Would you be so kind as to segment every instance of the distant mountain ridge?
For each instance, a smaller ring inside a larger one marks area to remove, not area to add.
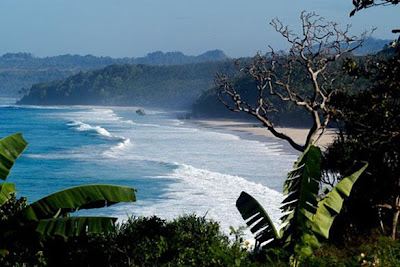
[[[71,69],[75,68],[84,69],[88,69],[99,68],[115,64],[136,64],[159,65],[167,65],[165,66],[194,63],[199,63],[209,61],[215,61],[224,60],[229,58],[222,50],[211,50],[197,56],[190,56],[186,55],[181,52],[165,52],[158,51],[150,53],[143,57],[133,58],[124,57],[126,58],[97,57],[92,55],[72,55],[70,54],[40,58],[34,56],[30,53],[9,53],[5,54],[0,57],[0,68],[14,69],[19,68],[27,69],[46,68]]]
[[[364,55],[375,54],[381,51],[393,41],[394,40],[384,39],[378,39],[370,37],[368,38],[366,38],[364,44],[353,52],[356,55]]]
[[[98,57],[91,55],[82,56],[80,55],[64,55],[40,58],[36,57],[29,53],[8,53],[0,56],[0,96],[4,96],[17,97],[19,91],[24,92],[33,85],[38,83],[49,82],[60,79],[64,79],[81,71],[85,72],[91,70],[103,68],[110,65],[116,64],[120,65],[129,64],[141,64],[163,66],[167,66],[218,61],[222,61],[229,58],[222,50],[211,50],[197,56],[189,56],[179,52],[170,52],[164,53],[159,51],[150,53],[143,57],[133,58],[122,58]]]
[[[177,65],[195,63],[199,63],[211,61],[216,61],[225,60],[229,58],[223,51],[219,50],[211,50],[197,56],[189,56],[185,55],[181,52],[170,52],[164,53],[160,51],[149,53],[144,57],[136,58],[133,63],[136,64],[159,65],[164,65],[166,66]]]

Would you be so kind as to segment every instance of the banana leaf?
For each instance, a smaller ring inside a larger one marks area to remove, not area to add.
[[[27,206],[23,213],[23,217],[28,220],[37,221],[44,219],[56,218],[71,212],[74,212],[80,209],[87,209],[105,207],[121,202],[133,202],[136,200],[135,195],[135,189],[130,187],[110,185],[84,185],[63,190],[43,198]]]
[[[335,218],[340,212],[342,208],[345,197],[349,197],[351,191],[354,184],[360,176],[365,170],[368,166],[367,162],[361,169],[349,176],[343,179],[334,186],[331,191],[327,194],[325,198],[319,202],[318,208],[316,213],[314,216],[312,224],[312,231],[322,236],[322,237],[329,238],[329,232]]]
[[[7,202],[12,196],[12,195],[16,193],[17,191],[14,184],[12,183],[3,183],[5,184],[0,184],[0,206]]]
[[[250,227],[250,231],[255,235],[256,243],[256,249],[260,247],[263,243],[272,240],[272,243],[280,238],[278,233],[272,221],[266,212],[256,199],[245,192],[242,192],[236,203],[236,206],[246,223]]]
[[[321,178],[321,153],[319,148],[311,145],[307,148],[294,165],[294,169],[288,175],[287,179],[284,184],[284,193],[287,197],[283,200],[281,208],[285,215],[282,216],[281,220],[285,225],[282,230],[283,232],[283,239],[286,244],[293,243],[301,239],[303,234],[310,234],[309,225],[311,222],[313,216],[317,210],[318,202],[319,183]]]
[[[36,231],[46,236],[53,236],[57,235],[61,236],[65,238],[82,235],[89,233],[103,233],[114,229],[114,224],[117,218],[105,217],[63,217],[65,218],[48,219],[40,220],[37,224]]]
[[[15,161],[21,154],[25,149],[28,144],[23,138],[21,133],[15,133],[17,134],[10,135],[0,140],[0,179],[5,180],[8,176],[12,167],[13,167]]]

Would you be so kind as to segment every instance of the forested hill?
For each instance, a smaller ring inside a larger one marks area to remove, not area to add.
[[[36,83],[53,81],[53,80],[66,78],[81,71],[85,71],[102,68],[114,64],[138,64],[161,65],[173,65],[195,63],[224,60],[228,58],[221,50],[212,50],[204,53],[198,56],[187,56],[180,52],[155,52],[147,54],[145,57],[133,58],[125,58],[97,57],[90,55],[83,56],[77,55],[65,55],[41,58],[36,57],[29,53],[7,53],[0,57],[0,96],[17,96],[19,91],[23,88],[22,92]]]
[[[128,64],[122,65],[112,65],[102,69],[89,71],[85,73],[82,72],[65,79],[51,82],[37,84],[31,87],[30,93],[22,98],[18,104],[61,105],[76,105],[80,104],[97,105],[133,105],[150,107],[173,108],[187,108],[200,96],[202,92],[212,87],[215,73],[220,72],[227,72],[229,73],[233,71],[233,65],[230,60],[225,61],[214,61],[202,63],[169,66],[133,65]]]

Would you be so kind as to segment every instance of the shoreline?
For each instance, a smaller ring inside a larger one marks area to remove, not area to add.
[[[238,136],[243,139],[259,141],[260,142],[277,142],[283,146],[283,151],[289,153],[298,155],[301,153],[296,150],[286,141],[272,135],[260,122],[237,119],[226,118],[219,118],[213,119],[201,118],[199,119],[177,119],[184,123],[196,127],[210,129],[214,131],[228,133]],[[37,106],[63,108],[107,108],[121,110],[136,110],[141,108],[146,110],[150,110],[158,112],[162,112],[174,114],[180,113],[183,111],[169,111],[164,109],[148,108],[137,106],[114,106],[92,105],[16,105],[19,106],[35,107]],[[304,143],[309,129],[304,128],[276,127],[277,131],[281,132],[289,136],[297,143]],[[326,130],[323,136],[318,140],[316,144],[323,152],[332,143],[337,135],[337,129],[331,128]]]
[[[182,120],[183,122],[194,125],[195,127],[206,128],[215,131],[228,133],[236,135],[243,139],[254,140],[261,142],[272,142],[270,141],[279,142],[283,147],[283,151],[293,154],[299,155],[301,153],[296,150],[286,141],[272,135],[261,123],[242,120],[226,119],[192,119],[188,120]],[[304,143],[309,129],[282,127],[276,127],[277,130],[291,137],[296,143]],[[324,151],[334,140],[337,135],[336,129],[328,129],[316,144],[319,147]]]

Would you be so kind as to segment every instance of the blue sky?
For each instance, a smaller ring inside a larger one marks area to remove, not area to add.
[[[139,57],[153,51],[180,51],[190,55],[197,55],[212,49],[221,49],[231,57],[252,56],[259,50],[266,51],[269,44],[278,49],[284,48],[285,43],[268,24],[272,18],[277,17],[294,28],[299,26],[299,17],[302,10],[314,11],[329,20],[352,25],[352,32],[356,34],[374,26],[379,27],[373,36],[377,38],[394,39],[395,35],[390,33],[391,29],[400,27],[399,17],[400,6],[378,7],[361,11],[351,18],[347,15],[352,9],[351,0],[281,0],[275,1],[263,0],[61,0],[0,0],[0,54],[8,52],[30,52],[39,57],[66,54],[73,54],[120,57]]]

